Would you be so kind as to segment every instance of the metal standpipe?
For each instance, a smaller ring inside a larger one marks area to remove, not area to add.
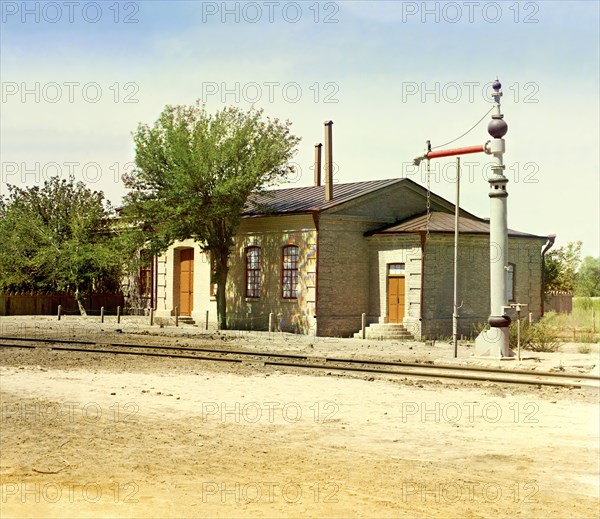
[[[492,174],[489,180],[490,188],[489,194],[490,202],[490,314],[488,320],[491,330],[483,331],[476,341],[476,350],[479,354],[506,357],[514,356],[509,344],[509,326],[511,321],[507,313],[509,308],[507,295],[508,245],[507,218],[507,201],[508,193],[506,188],[508,180],[504,175],[503,157],[505,150],[505,142],[503,138],[509,129],[501,110],[501,83],[496,79],[492,85],[494,92],[492,96],[495,103],[495,111],[488,125],[488,133],[493,138],[484,144],[452,149],[432,151],[428,141],[427,153],[414,159],[413,164],[417,166],[424,160],[484,152],[493,157]],[[456,271],[455,274],[455,284],[453,322],[453,332],[455,347],[455,357],[457,353],[457,312]],[[455,234],[458,229],[459,186],[457,181],[457,212],[455,216]],[[455,247],[455,267],[458,259],[458,251]]]
[[[456,188],[455,215],[454,253],[453,278],[453,306],[452,327],[454,354],[454,358],[458,358],[458,321],[459,317],[458,312],[458,252],[459,228],[460,198],[460,157],[457,157],[456,162],[457,171]]]
[[[511,320],[505,313],[508,306],[507,290],[508,246],[507,223],[507,186],[508,180],[504,175],[503,157],[505,150],[505,142],[503,138],[508,130],[508,126],[504,120],[500,105],[500,99],[502,95],[500,82],[496,80],[492,86],[494,90],[495,112],[488,126],[488,132],[492,138],[487,144],[487,150],[493,157],[492,174],[489,180],[490,188],[489,196],[490,200],[490,314],[488,322],[492,330],[487,336],[492,345],[491,351],[499,353],[501,357],[513,357],[509,344],[509,327]]]

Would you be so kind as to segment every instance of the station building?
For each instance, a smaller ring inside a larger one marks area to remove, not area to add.
[[[228,326],[234,329],[266,330],[271,312],[278,330],[320,336],[349,337],[360,330],[362,314],[366,314],[369,337],[411,336],[418,338],[450,336],[452,332],[453,287],[454,205],[436,194],[430,193],[430,211],[425,213],[427,190],[407,178],[336,184],[328,177],[325,186],[319,185],[273,190],[251,201],[244,212],[230,257],[230,269],[226,288]],[[204,324],[207,310],[212,325],[216,325],[215,285],[211,283],[211,258],[192,239],[175,243],[155,261],[151,274],[152,300],[156,317],[173,317],[176,306],[180,315]],[[461,301],[459,333],[468,336],[476,335],[476,326],[487,322],[490,305],[490,262],[489,221],[461,209],[459,221],[459,259],[458,292]],[[509,230],[508,300],[525,304],[535,320],[543,314],[543,253],[549,237]]]

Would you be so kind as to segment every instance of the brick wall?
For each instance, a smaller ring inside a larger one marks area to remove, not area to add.
[[[283,216],[244,220],[236,237],[234,250],[230,258],[230,269],[228,281],[228,317],[232,322],[232,327],[239,329],[267,330],[268,326],[268,317],[271,312],[275,314],[275,324],[279,330],[306,334],[315,332],[316,272],[316,231],[312,216]],[[299,274],[298,299],[284,299],[282,292],[282,248],[287,245],[297,245],[299,255],[298,266]],[[258,299],[246,297],[246,271],[245,248],[252,245],[261,246],[261,293]]]
[[[422,193],[413,186],[400,184],[362,197],[321,214],[319,233],[319,286],[318,335],[347,337],[361,329],[361,313],[367,313],[369,323],[383,321],[386,313],[385,307],[387,263],[396,262],[406,262],[409,269],[407,284],[407,299],[406,306],[410,322],[418,324],[420,273],[420,251],[419,238],[404,239],[399,249],[390,248],[380,254],[374,246],[375,241],[365,237],[364,233],[425,211],[425,204]],[[431,203],[434,210],[441,210],[449,204],[435,196]]]
[[[424,336],[449,336],[452,332],[453,284],[453,258],[454,253],[453,236],[432,235],[426,246],[425,263],[424,309],[423,313],[422,332]],[[474,334],[476,325],[487,322],[490,305],[490,285],[489,268],[490,264],[489,241],[488,236],[460,236],[459,247],[458,297],[464,303],[459,312],[459,333],[469,336]],[[524,303],[528,305],[524,311],[533,313],[533,319],[539,319],[541,312],[541,247],[544,243],[544,239],[535,239],[511,237],[509,241],[509,263],[515,264],[514,277],[515,281],[514,294],[514,302]]]
[[[275,323],[278,329],[303,333],[310,333],[315,331],[316,241],[316,232],[311,215],[303,216],[276,216],[242,221],[231,252],[227,291],[227,314],[230,327],[236,329],[267,330],[270,311],[275,314]],[[178,305],[178,292],[179,288],[178,261],[180,251],[185,248],[194,248],[194,298],[192,318],[203,323],[208,310],[211,325],[216,324],[216,301],[210,292],[210,268],[209,255],[202,252],[192,239],[174,243],[159,259],[157,271],[157,317],[166,317],[174,315],[174,307]],[[297,299],[283,299],[282,294],[282,247],[289,244],[299,246],[299,294]],[[261,246],[261,289],[260,298],[246,298],[246,275],[245,248],[252,245]]]
[[[319,226],[319,245],[318,292],[319,296],[317,326],[318,335],[324,336],[347,337],[361,328],[361,313],[369,311],[369,300],[370,296],[369,285],[369,250],[368,243],[363,234],[377,225],[364,220],[348,219],[334,215],[322,215]]]

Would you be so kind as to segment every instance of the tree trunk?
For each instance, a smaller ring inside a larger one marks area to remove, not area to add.
[[[80,315],[85,316],[87,316],[87,314],[84,306],[82,301],[81,294],[79,290],[79,288],[77,288],[75,292],[75,299],[78,305],[80,313]]]
[[[216,256],[215,274],[217,285],[217,292],[216,296],[217,302],[217,312],[219,327],[219,329],[223,330],[227,329],[226,285],[228,274],[228,253],[223,253],[219,252]]]

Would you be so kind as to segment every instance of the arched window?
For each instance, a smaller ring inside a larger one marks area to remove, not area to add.
[[[259,298],[260,296],[261,281],[260,277],[261,261],[261,249],[257,246],[251,246],[246,248],[245,257],[246,255],[246,297],[253,298]]]
[[[294,299],[298,297],[298,282],[299,278],[298,261],[298,247],[294,245],[288,245],[283,247],[282,254],[282,297],[288,299]]]

